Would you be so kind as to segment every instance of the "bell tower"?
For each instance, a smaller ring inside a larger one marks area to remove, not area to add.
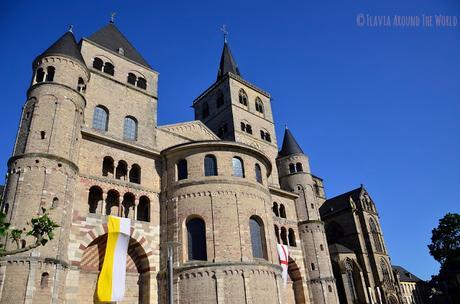
[[[77,175],[79,169],[77,163],[81,138],[80,127],[83,121],[83,112],[86,102],[84,93],[89,74],[73,33],[69,30],[33,61],[33,77],[23,109],[13,155],[9,160],[4,200],[2,207],[12,225],[16,227],[27,227],[27,222],[40,213],[42,207],[47,209],[51,218],[61,226],[56,230],[54,239],[47,244],[32,251],[8,257],[8,263],[2,268],[3,282],[1,301],[7,303],[19,302],[36,303],[63,301],[63,289],[58,286],[65,286],[66,269],[68,265],[68,233],[71,222],[71,212]],[[55,289],[33,291],[43,278],[47,279],[47,284]],[[24,236],[24,242],[30,244],[34,240]],[[5,248],[13,249],[16,245],[8,243]]]
[[[338,296],[327,244],[324,223],[320,218],[319,209],[321,201],[320,193],[318,186],[311,173],[308,156],[303,151],[288,128],[286,128],[283,141],[282,148],[278,155],[277,164],[279,172],[281,188],[287,191],[292,191],[300,196],[296,199],[296,207],[298,218],[298,226],[303,248],[304,263],[306,267],[309,288],[313,303],[338,303]]]
[[[272,161],[272,166],[278,152],[276,136],[271,105],[271,99],[270,94],[244,79],[236,62],[231,52],[227,39],[225,37],[216,80],[212,85],[193,101],[193,106],[196,120],[200,120],[205,124],[217,135],[223,140],[233,141],[243,143],[256,148],[264,152]],[[269,183],[274,186],[278,186],[278,179],[276,170],[275,169],[270,178]]]

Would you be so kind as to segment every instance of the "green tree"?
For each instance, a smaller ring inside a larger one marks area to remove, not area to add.
[[[434,259],[440,263],[442,268],[443,267],[456,261],[460,258],[460,215],[456,213],[447,213],[441,220],[440,218],[438,227],[432,230],[431,244],[428,246],[430,254],[434,257]]]
[[[0,244],[0,257],[11,255],[28,251],[40,246],[44,246],[49,241],[53,239],[54,235],[54,231],[58,226],[49,216],[44,208],[42,208],[42,214],[31,219],[30,223],[27,224],[30,226],[28,232],[26,228],[19,229],[11,227],[10,223],[6,222],[6,215],[2,212],[0,212],[0,237],[10,241],[16,244],[16,249],[10,250],[6,250],[3,245]],[[31,236],[35,239],[32,243],[24,245],[21,244],[21,240],[25,236]]]

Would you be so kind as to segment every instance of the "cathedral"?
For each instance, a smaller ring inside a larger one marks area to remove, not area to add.
[[[9,160],[2,209],[14,227],[23,227],[45,207],[59,227],[52,241],[31,251],[2,258],[0,262],[0,303],[99,303],[96,294],[98,276],[102,266],[107,240],[107,214],[132,219],[126,266],[126,291],[122,303],[159,303],[221,304],[362,303],[389,304],[402,303],[399,278],[393,270],[383,236],[376,204],[363,186],[332,198],[326,198],[323,180],[311,171],[309,159],[290,130],[286,127],[280,146],[276,135],[270,94],[243,77],[225,39],[216,78],[192,103],[196,120],[161,126],[157,124],[158,74],[119,30],[114,23],[110,23],[77,43],[71,29],[33,60],[30,86],[27,90],[12,156]],[[283,280],[277,243],[288,247],[287,282]],[[168,289],[167,270],[168,248],[172,248],[173,287]]]

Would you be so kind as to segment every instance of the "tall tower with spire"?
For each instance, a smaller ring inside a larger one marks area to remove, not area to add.
[[[281,189],[296,193],[298,197],[295,202],[300,237],[302,241],[304,261],[310,294],[312,303],[338,303],[338,296],[327,244],[324,223],[320,217],[319,208],[323,200],[324,195],[321,189],[320,183],[320,179],[312,175],[310,168],[309,159],[295,139],[290,130],[286,126],[282,147],[278,155],[277,162]]]
[[[244,79],[236,62],[231,52],[227,39],[224,39],[224,43],[219,65],[216,81],[198,97],[194,100],[193,105],[195,112],[195,119],[200,120],[222,139],[244,143],[252,146],[260,150],[265,152],[270,159],[274,160],[278,152],[275,130],[272,111],[270,94]],[[270,179],[270,185],[278,186],[278,177],[275,169]]]
[[[32,292],[37,284],[45,277],[55,278],[56,287],[65,283],[65,271],[69,264],[67,247],[70,241],[66,233],[71,225],[71,213],[79,168],[78,161],[81,138],[80,126],[83,122],[83,113],[86,103],[86,98],[81,92],[81,86],[88,82],[90,75],[72,32],[68,31],[32,62],[33,78],[27,93],[27,98],[22,113],[13,155],[8,162],[7,182],[3,206],[3,210],[14,227],[27,227],[27,222],[41,213],[41,208],[45,208],[49,211],[51,218],[62,227],[56,230],[55,238],[44,247],[38,247],[31,252],[9,257],[7,266],[1,268],[2,276],[6,275],[1,298],[3,303],[38,303],[51,298],[50,292]],[[63,298],[62,289],[56,289],[51,297],[55,300]],[[26,244],[34,241],[29,236],[22,241]],[[7,242],[6,249],[14,249],[15,245]]]

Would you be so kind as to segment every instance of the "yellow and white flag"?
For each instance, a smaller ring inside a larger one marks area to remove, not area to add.
[[[126,266],[126,262],[130,237],[130,219],[112,216],[108,216],[108,236],[105,255],[102,268],[97,285],[97,294],[99,301],[106,302],[121,301],[123,298],[125,290]]]

